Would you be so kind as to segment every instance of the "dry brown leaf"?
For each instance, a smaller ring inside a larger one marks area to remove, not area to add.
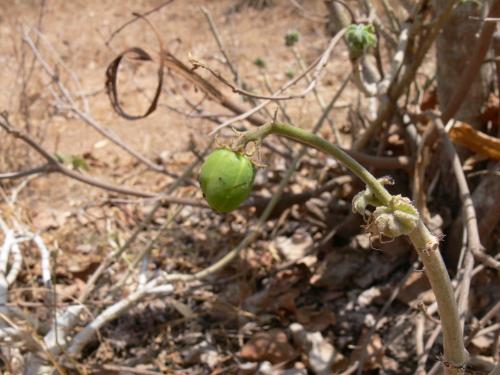
[[[306,267],[299,265],[292,268],[278,272],[272,282],[264,289],[259,291],[246,299],[244,305],[245,310],[255,313],[259,313],[264,311],[278,314],[291,313],[295,313],[297,308],[295,300],[300,294],[300,285],[296,285],[308,277]]]
[[[183,361],[183,364],[187,365],[202,364],[206,365],[211,369],[215,368],[221,360],[221,357],[217,351],[216,347],[206,341],[203,341],[191,347],[181,353]]]
[[[77,283],[73,283],[69,285],[63,284],[56,284],[55,287],[56,294],[57,300],[58,303],[62,303],[68,301],[74,301],[77,297],[80,292],[81,292],[80,285]]]
[[[413,272],[408,278],[405,283],[401,288],[398,294],[397,299],[404,303],[409,304],[413,302],[422,297],[423,293],[430,290],[430,285],[428,280],[426,276],[423,272]]]
[[[377,334],[369,335],[369,329],[365,328],[358,342],[357,348],[353,353],[350,359],[352,363],[360,359],[365,349],[366,351],[368,360],[365,363],[364,369],[378,369],[382,368],[387,371],[393,371],[397,374],[399,365],[394,359],[387,356],[383,350],[384,344],[382,338]]]
[[[438,103],[437,92],[436,88],[433,88],[430,90],[425,91],[420,105],[420,109],[423,111],[430,110],[434,109]]]
[[[174,307],[177,312],[187,319],[192,319],[195,315],[195,314],[191,308],[186,304],[180,301],[173,298],[169,300],[169,303]]]
[[[64,225],[67,219],[71,213],[53,209],[46,209],[42,211],[36,211],[32,218],[32,223],[34,227],[38,230],[44,231],[51,229],[56,229]]]
[[[491,337],[487,335],[483,335],[475,337],[471,340],[471,342],[474,347],[474,352],[485,354],[491,347],[493,343],[493,337]]]
[[[301,232],[296,232],[292,237],[280,236],[275,239],[276,247],[283,256],[288,260],[295,260],[299,259],[303,257],[307,254],[308,249],[312,246],[313,240],[311,236],[307,233]]]
[[[291,361],[292,359],[296,358],[297,354],[294,348],[290,344],[287,336],[285,332],[279,329],[273,329],[266,332],[258,332],[242,347],[239,354],[241,358],[250,361],[260,362],[264,361],[268,361],[273,364]]]
[[[480,131],[475,129],[470,125],[459,121],[450,131],[449,134],[450,139],[455,143],[465,147],[475,152],[486,155],[490,158],[496,160],[500,160],[500,139],[488,135]]]
[[[61,267],[59,267],[62,274],[70,274],[75,279],[87,280],[87,279],[97,268],[100,264],[102,260],[100,256],[95,254],[87,255],[76,254],[72,253],[64,257],[64,263],[61,262]]]
[[[296,288],[291,288],[286,291],[277,291],[270,288],[257,293],[250,297],[245,302],[245,307],[250,311],[254,313],[264,312],[275,313],[275,314],[282,315],[288,312],[294,313],[297,309],[295,300],[300,294],[300,290]]]
[[[334,325],[336,322],[336,317],[334,313],[328,308],[324,308],[319,311],[314,310],[311,308],[301,308],[297,310],[295,315],[298,322],[302,324],[307,330],[312,331],[322,331],[326,329],[331,325]]]
[[[290,325],[290,329],[295,344],[303,351],[307,354],[309,367],[312,372],[317,375],[323,375],[332,374],[332,369],[331,368],[333,363],[342,359],[343,357],[333,346],[328,339],[324,338],[320,332],[309,332],[300,324],[294,323]]]

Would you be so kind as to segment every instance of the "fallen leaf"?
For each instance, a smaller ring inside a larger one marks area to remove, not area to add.
[[[472,345],[474,346],[475,352],[480,353],[482,354],[487,353],[488,349],[492,346],[493,342],[493,338],[487,335],[483,335],[475,337],[471,340]]]
[[[50,229],[56,229],[63,226],[70,214],[69,212],[65,212],[53,209],[48,209],[41,211],[37,211],[32,218],[32,223],[34,227],[38,230],[43,231]]]
[[[267,285],[266,288],[259,291],[246,299],[243,306],[245,310],[249,311],[255,314],[265,312],[279,314],[288,313],[295,313],[297,308],[295,300],[300,294],[301,281],[305,281],[308,276],[308,269],[303,265],[296,265],[295,267],[278,272],[272,282]]]
[[[420,109],[423,111],[430,110],[436,107],[437,103],[438,103],[437,92],[437,91],[435,87],[430,90],[425,91],[423,95],[422,101],[420,105]]]
[[[266,361],[261,363],[258,368],[256,375],[307,375],[307,369],[304,367],[282,369],[280,365],[273,366],[270,362]],[[302,363],[298,362],[294,365],[299,365]]]
[[[296,232],[293,236],[289,237],[280,236],[276,238],[276,247],[283,256],[288,260],[296,260],[301,258],[305,256],[308,250],[313,244],[313,240],[309,234],[305,232]]]
[[[184,318],[189,319],[194,318],[195,314],[191,308],[186,304],[180,301],[173,298],[169,300],[170,304],[174,307],[176,311],[184,317]]]
[[[308,361],[309,367],[314,374],[321,375],[326,375],[332,373],[331,367],[334,362],[341,359],[342,355],[336,351],[334,347],[324,338],[320,332],[307,332],[301,324],[293,323],[290,326],[294,342],[305,351],[308,357]]]
[[[207,365],[210,369],[214,369],[221,360],[221,358],[214,346],[206,341],[203,341],[191,347],[187,350],[181,353],[183,359],[183,363],[186,365],[202,364]]]
[[[423,293],[430,290],[430,285],[425,273],[421,272],[413,272],[407,279],[403,286],[401,288],[397,296],[397,299],[404,303],[409,304],[417,300],[422,298]]]
[[[367,359],[364,365],[365,370],[372,369],[383,369],[388,372],[399,373],[399,365],[397,361],[386,355],[385,350],[383,350],[384,344],[381,337],[377,334],[369,335],[370,330],[365,328],[358,341],[357,348],[352,354],[350,359],[352,363],[361,359],[366,349]]]
[[[480,131],[475,129],[470,125],[459,121],[449,132],[449,136],[453,143],[458,144],[478,153],[487,155],[490,158],[496,160],[500,160],[500,139],[488,135]]]
[[[88,256],[77,254],[69,254],[65,259],[64,266],[61,266],[62,270],[60,270],[73,275],[71,276],[76,279],[87,280],[90,275],[94,273],[94,272],[100,264],[102,260],[100,256],[92,254]]]
[[[294,348],[289,343],[287,335],[283,330],[277,329],[273,329],[266,332],[259,332],[253,335],[251,339],[240,350],[239,355],[242,359],[257,362],[268,361],[273,364],[290,361],[298,356]]]
[[[336,318],[334,313],[330,309],[326,308],[321,309],[320,311],[316,311],[312,309],[302,308],[298,309],[295,315],[298,322],[304,326],[307,330],[312,331],[322,331],[326,329],[330,326],[333,326],[336,322]]]

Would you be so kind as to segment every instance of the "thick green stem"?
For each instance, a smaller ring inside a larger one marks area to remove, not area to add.
[[[467,357],[464,344],[462,328],[457,306],[449,276],[439,250],[439,246],[436,237],[432,234],[421,220],[413,232],[409,234],[409,238],[416,249],[424,266],[426,274],[429,280],[437,301],[438,309],[441,320],[445,358],[449,365],[445,367],[447,374],[464,374]]]
[[[414,230],[408,236],[416,249],[424,265],[427,276],[435,295],[442,324],[444,347],[444,364],[446,374],[464,374],[465,365],[467,360],[462,331],[457,306],[450,279],[439,251],[438,240],[427,228],[420,219]],[[281,135],[324,152],[340,162],[363,181],[383,206],[389,206],[394,198],[374,176],[344,151],[316,135],[288,124],[280,123],[270,123],[254,130],[244,133],[239,139],[236,147],[243,150],[249,142],[261,142],[263,138],[271,134]]]

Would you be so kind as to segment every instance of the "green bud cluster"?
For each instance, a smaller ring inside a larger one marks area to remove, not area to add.
[[[374,235],[379,237],[384,236],[389,238],[393,238],[411,233],[416,227],[419,221],[419,213],[408,198],[397,195],[392,197],[388,205],[385,205],[376,198],[370,188],[366,188],[355,196],[352,203],[353,208],[353,212],[361,214],[367,222],[367,230]],[[368,205],[376,208],[373,212],[368,209]]]
[[[346,42],[349,50],[350,56],[353,59],[358,58],[365,54],[368,49],[376,46],[377,39],[373,25],[355,24],[351,24],[347,29],[345,37]]]

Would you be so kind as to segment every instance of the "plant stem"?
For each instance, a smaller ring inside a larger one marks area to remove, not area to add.
[[[375,195],[384,205],[388,205],[391,200],[391,195],[378,180],[359,163],[337,146],[330,143],[317,135],[291,125],[283,123],[269,123],[257,129],[244,133],[241,137],[238,143],[238,147],[244,146],[250,142],[259,142],[268,135],[273,134],[281,135],[298,142],[312,147],[324,152],[332,156],[339,161],[352,172],[364,181],[366,185],[370,188]]]
[[[435,295],[442,327],[445,359],[450,365],[445,365],[445,374],[464,374],[467,357],[464,344],[462,328],[456,300],[453,291],[450,279],[443,260],[440,253],[437,239],[428,229],[421,219],[416,229],[408,235],[412,243],[416,249],[423,264],[425,271]]]
[[[428,229],[420,219],[418,224],[408,236],[418,253],[424,265],[427,276],[435,295],[442,324],[444,346],[445,374],[464,374],[465,365],[467,360],[462,331],[457,306],[449,276],[439,250],[438,240]],[[332,156],[362,180],[384,206],[389,206],[393,197],[375,177],[349,155],[337,146],[312,133],[285,123],[271,123],[242,134],[237,143],[237,148],[244,149],[247,144],[251,142],[260,143],[262,139],[271,134],[280,135],[317,149]]]

